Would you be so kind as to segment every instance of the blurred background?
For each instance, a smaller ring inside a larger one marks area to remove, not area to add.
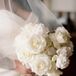
[[[65,70],[63,70],[64,72],[63,76],[76,76],[76,71],[75,73],[76,69],[76,0],[42,0],[42,2],[44,2],[49,9],[50,10],[55,14],[58,20],[58,22],[62,24],[70,33],[72,37],[71,40],[73,41],[74,47],[74,51],[75,49],[74,54],[71,58],[71,60],[70,67],[69,67]],[[26,20],[29,15],[31,11],[31,10],[28,4],[27,0],[0,0],[0,9],[5,9],[10,11],[16,14],[21,17],[25,20]]]

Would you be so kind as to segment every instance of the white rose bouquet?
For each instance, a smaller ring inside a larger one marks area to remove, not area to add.
[[[39,76],[44,76],[42,75],[49,76],[59,76],[63,73],[58,69],[63,69],[67,67],[68,67],[70,59],[69,61],[69,57],[72,55],[73,49],[73,45],[71,41],[70,40],[71,37],[67,30],[63,27],[59,27],[52,33],[50,33],[49,28],[48,28],[41,23],[27,23],[22,29],[21,27],[21,31],[18,36],[16,36],[15,40],[14,45],[16,49],[16,53],[19,61],[23,63],[22,64],[28,68],[30,68],[32,71],[33,72],[37,74]]]

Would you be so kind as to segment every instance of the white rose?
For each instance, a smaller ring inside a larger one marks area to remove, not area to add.
[[[19,60],[24,63],[27,62],[29,62],[31,59],[33,55],[31,52],[25,51],[19,51],[21,50],[17,51],[16,52],[18,59]]]
[[[26,47],[25,45],[25,49],[29,51],[34,54],[37,54],[42,52],[42,50],[43,52],[46,46],[46,41],[44,37],[40,36],[32,36],[28,41]]]
[[[41,24],[31,23],[27,23],[29,24],[25,24],[24,28],[22,28],[22,33],[26,33],[24,34],[28,37],[33,35],[37,35],[46,36],[46,35],[49,31],[49,29],[48,28],[44,26],[44,24],[39,23]]]
[[[66,36],[70,38],[71,37],[69,32],[63,27],[58,27],[55,31],[56,33],[60,32],[65,34]]]
[[[43,51],[44,51],[44,50],[46,46],[46,41],[44,37],[40,36],[36,36],[36,35],[29,38],[26,38],[25,34],[23,34],[25,35],[21,34],[16,37],[14,45],[15,45],[16,49],[16,50],[20,50],[23,51],[24,50],[30,52],[34,54],[37,54]]]
[[[58,56],[59,54],[69,57],[73,54],[72,53],[71,47],[63,47],[57,50],[57,52]]]
[[[26,47],[27,47],[26,50],[27,50],[33,53],[33,54],[37,54],[42,52],[42,50],[43,52],[46,47],[46,41],[44,37],[40,36],[32,36],[29,40]]]
[[[57,58],[56,65],[56,67],[62,69],[66,68],[69,64],[69,59],[65,56],[60,54]]]
[[[60,43],[66,43],[68,39],[67,40],[67,36],[66,36],[60,32],[57,34],[55,34],[56,36],[57,41]]]
[[[33,72],[34,72],[38,75],[43,76],[41,75],[45,75],[45,74],[48,70],[50,66],[51,66],[49,57],[45,54],[41,54],[33,56],[32,60],[29,64]]]
[[[41,24],[36,24],[33,30],[34,30],[34,32],[36,35],[47,36],[47,35],[49,31],[49,30],[44,24],[40,23]]]
[[[61,43],[67,43],[68,39],[69,41],[70,35],[67,30],[63,27],[58,27],[55,32],[55,36],[58,42]]]
[[[25,68],[30,68],[29,64],[28,64],[31,60],[33,56],[33,54],[27,51],[22,51],[18,50],[20,51],[16,51],[17,57],[20,62],[23,62],[21,63],[27,67]]]

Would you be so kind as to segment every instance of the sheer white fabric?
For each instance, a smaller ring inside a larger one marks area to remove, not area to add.
[[[25,21],[19,17],[14,14],[12,14],[12,13],[5,10],[0,10],[0,76],[17,76],[18,74],[14,71],[11,70],[14,69],[13,62],[13,61],[11,60],[16,59],[15,51],[13,45],[13,41],[16,35],[16,33],[17,35],[20,29],[20,26],[21,28],[23,24],[24,26]]]
[[[17,16],[7,11],[3,10],[1,10],[0,13],[0,46],[1,54],[3,54],[3,56],[12,58],[13,52],[14,54],[14,49],[13,49],[11,44],[12,44],[14,39],[16,35],[19,31],[21,26],[24,24],[24,20],[23,20]],[[8,51],[8,52],[7,53],[7,51]]]

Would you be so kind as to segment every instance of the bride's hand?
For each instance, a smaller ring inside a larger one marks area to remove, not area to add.
[[[26,69],[26,67],[25,67],[17,60],[15,60],[16,68],[16,70],[24,76],[34,76],[34,73],[32,73],[31,69]]]

